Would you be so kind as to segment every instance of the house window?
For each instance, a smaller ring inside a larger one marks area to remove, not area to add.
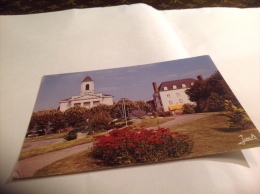
[[[169,102],[169,105],[173,105],[173,101],[171,99]]]
[[[192,82],[191,85],[192,86],[195,84]]]
[[[89,90],[89,84],[86,84],[86,90]]]
[[[186,85],[184,84],[182,84],[182,88],[186,88]]]
[[[180,94],[178,93],[175,94],[177,95],[175,96],[180,97]]]
[[[167,97],[170,98],[171,97],[170,94],[167,94]]]
[[[175,85],[173,85],[173,89],[177,89],[177,86]]]
[[[180,101],[178,102],[183,103],[183,100],[181,99],[178,100]]]
[[[164,90],[168,90],[168,89],[165,85]]]

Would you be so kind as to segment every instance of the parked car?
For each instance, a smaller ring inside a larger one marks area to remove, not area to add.
[[[37,133],[30,133],[26,136],[29,138],[31,138],[39,136],[39,134]]]

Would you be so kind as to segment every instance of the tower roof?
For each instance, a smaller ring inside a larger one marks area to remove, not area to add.
[[[88,76],[86,76],[84,80],[81,82],[85,82],[94,81]]]

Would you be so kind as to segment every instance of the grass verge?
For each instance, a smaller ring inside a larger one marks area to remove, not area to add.
[[[19,160],[22,160],[31,157],[43,154],[50,152],[64,149],[72,147],[83,144],[88,143],[92,141],[93,136],[87,136],[87,137],[79,139],[71,140],[72,141],[57,142],[49,145],[43,146],[40,147],[32,150],[26,151],[21,153],[19,157]]]
[[[67,132],[63,132],[63,133],[47,134],[48,135],[39,136],[31,138],[25,138],[25,142],[24,140],[25,143],[30,142],[38,141],[47,140],[53,139],[62,138],[67,134]]]

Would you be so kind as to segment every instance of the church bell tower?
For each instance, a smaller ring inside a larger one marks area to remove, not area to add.
[[[90,94],[94,93],[94,82],[88,75],[81,83],[81,95],[86,94]]]

